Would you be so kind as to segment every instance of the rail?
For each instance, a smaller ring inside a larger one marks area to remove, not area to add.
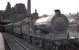
[[[22,49],[22,50],[30,50],[25,45],[20,42],[20,40],[17,39],[17,38],[14,38],[13,37],[9,35],[9,36],[3,35],[4,36],[4,38],[9,48],[10,48],[10,50],[17,50],[18,47],[20,50]],[[16,48],[15,48],[16,47]],[[21,49],[20,48],[21,48]]]

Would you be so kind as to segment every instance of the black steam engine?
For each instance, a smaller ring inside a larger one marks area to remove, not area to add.
[[[60,50],[65,50],[65,49],[68,50],[69,48],[73,48],[74,49],[74,48],[77,48],[79,45],[78,45],[78,41],[77,41],[78,39],[69,39],[69,35],[68,32],[67,33],[55,34],[55,33],[49,32],[50,30],[46,32],[47,29],[49,29],[51,25],[48,26],[46,25],[44,27],[42,25],[39,26],[39,25],[34,25],[34,27],[32,27],[29,25],[28,24],[30,24],[30,21],[22,21],[22,22],[18,22],[18,23],[10,23],[10,24],[4,25],[5,29],[6,32],[16,35],[18,37],[25,39],[30,44],[34,45],[35,46],[43,49],[52,50],[54,49],[54,50],[60,49]],[[35,29],[37,29],[37,31],[34,31]],[[31,29],[34,29],[34,30]],[[30,29],[28,30],[28,29]],[[29,27],[29,28],[28,27]],[[46,30],[45,30],[46,29]],[[42,30],[42,31],[41,31]],[[40,31],[41,31],[41,32]],[[45,34],[46,33],[46,34]]]

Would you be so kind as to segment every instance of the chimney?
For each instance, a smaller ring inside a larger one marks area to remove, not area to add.
[[[27,0],[27,15],[30,16],[31,16],[31,0]]]

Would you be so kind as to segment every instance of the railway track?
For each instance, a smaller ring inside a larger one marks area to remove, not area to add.
[[[25,46],[21,43],[21,42],[16,39],[18,38],[15,38],[12,36],[4,34],[4,36],[3,34],[4,38],[6,41],[10,49],[11,50],[30,50]]]
[[[14,40],[18,43],[16,44],[20,44],[18,45],[21,46],[23,48],[25,49],[23,50],[30,50],[27,48],[21,43],[17,40],[16,39]]]
[[[3,35],[6,41],[7,42],[10,49],[11,50],[44,50],[39,48],[38,48],[27,43],[26,40],[21,39],[16,37],[13,35],[8,34],[4,33]]]

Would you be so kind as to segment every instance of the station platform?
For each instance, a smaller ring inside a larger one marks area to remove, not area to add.
[[[4,39],[2,33],[0,31],[0,50],[5,50],[5,48]]]

